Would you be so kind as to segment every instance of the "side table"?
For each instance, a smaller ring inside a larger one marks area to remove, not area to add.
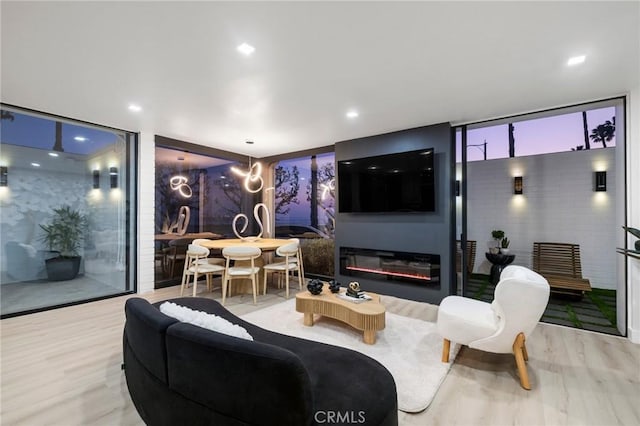
[[[488,261],[492,263],[492,264],[489,282],[495,285],[499,282],[501,273],[504,267],[512,263],[515,259],[515,255],[511,254],[506,255],[501,253],[494,254],[489,252],[488,251],[485,255]]]

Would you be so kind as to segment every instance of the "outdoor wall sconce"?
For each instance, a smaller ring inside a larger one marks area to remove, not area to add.
[[[110,167],[109,171],[110,177],[110,187],[113,188],[117,188],[118,186],[118,169],[115,167]]]
[[[0,185],[1,187],[5,187],[8,186],[8,168],[5,166],[0,166]]]
[[[98,170],[93,170],[92,174],[93,176],[93,187],[94,189],[98,189],[100,186],[100,171]]]
[[[455,194],[456,196],[460,196],[461,190],[461,184],[460,180],[456,180],[455,183]]]
[[[518,176],[514,177],[514,194],[523,194],[523,177],[521,176]]]
[[[595,174],[595,180],[594,191],[601,192],[606,192],[606,171],[596,171]]]

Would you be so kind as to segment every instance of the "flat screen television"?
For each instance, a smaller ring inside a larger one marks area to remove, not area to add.
[[[339,212],[350,213],[362,212],[367,213],[398,212],[430,212],[435,211],[435,187],[434,152],[433,148],[413,151],[340,161],[338,163]]]

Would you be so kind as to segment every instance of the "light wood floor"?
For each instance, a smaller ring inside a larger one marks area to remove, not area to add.
[[[398,413],[401,425],[579,425],[640,425],[640,345],[633,345],[625,339],[540,323],[528,341],[530,378],[533,390],[525,391],[519,385],[512,356],[489,354],[464,347],[430,407],[419,414]],[[6,425],[142,425],[129,397],[121,366],[121,340],[124,321],[123,308],[125,297],[120,297],[1,321],[1,393],[0,424]],[[383,301],[390,312],[431,321],[435,320],[436,308],[429,305],[383,296]],[[269,294],[260,297],[258,307],[253,307],[250,295],[228,298],[227,308],[239,315],[284,301],[283,292],[271,288]],[[180,288],[170,287],[143,296],[155,302],[177,296]],[[221,294],[217,289],[212,297],[219,299]]]

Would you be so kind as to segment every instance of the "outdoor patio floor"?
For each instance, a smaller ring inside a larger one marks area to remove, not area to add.
[[[594,289],[579,300],[577,297],[551,294],[547,308],[544,313],[541,321],[549,323],[620,336],[619,332],[616,326],[616,290]],[[492,302],[495,286],[489,282],[489,276],[474,273],[470,278],[464,296],[488,302]]]

